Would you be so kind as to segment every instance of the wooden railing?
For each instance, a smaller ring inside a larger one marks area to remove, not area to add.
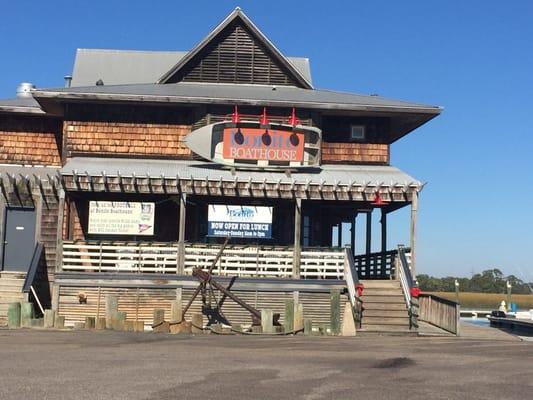
[[[63,270],[68,271],[150,273],[177,273],[178,247],[177,243],[150,243],[96,242],[76,241],[78,242],[63,242]],[[214,270],[214,274],[247,277],[273,277],[288,278],[292,277],[293,249],[288,247],[246,246],[235,245],[226,247]],[[305,248],[301,251],[300,262],[300,278],[305,279],[344,279],[344,251],[325,248]],[[220,248],[218,245],[186,244],[184,258],[184,274],[191,274],[194,267],[209,268]]]
[[[435,295],[422,293],[419,297],[420,314],[419,319],[459,336],[460,332],[460,305],[453,301],[436,296]]]
[[[369,254],[354,256],[354,264],[358,272],[359,279],[377,279],[390,278],[394,273],[394,269],[397,252],[395,249],[390,251],[371,253]]]
[[[66,271],[111,272],[117,273],[128,272],[176,273],[178,247],[176,243],[105,242],[77,241],[75,242],[63,242],[63,262],[62,269]]]

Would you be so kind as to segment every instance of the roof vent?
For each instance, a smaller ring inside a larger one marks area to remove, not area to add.
[[[19,84],[16,90],[17,97],[20,98],[25,98],[32,97],[31,92],[31,90],[35,88],[35,85],[34,85],[30,83],[24,82]]]
[[[103,80],[102,79],[98,79],[100,80],[96,81],[96,86],[103,86],[104,84]]]
[[[71,87],[72,77],[73,76],[67,75],[65,76],[64,77],[64,87],[68,88]]]

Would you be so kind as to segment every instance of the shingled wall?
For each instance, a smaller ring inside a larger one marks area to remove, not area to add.
[[[191,130],[190,125],[174,124],[133,123],[115,122],[84,121],[64,121],[64,144],[66,151],[66,156],[70,157],[81,154],[89,154],[111,156],[142,156],[156,158],[160,157],[171,158],[191,158],[191,152],[182,140]]]
[[[352,164],[356,163],[389,164],[389,145],[385,144],[351,143],[334,143],[322,142],[322,163],[335,163]]]
[[[59,166],[61,162],[60,153],[61,153],[60,146],[61,121],[54,119],[41,117],[27,116],[15,116],[14,115],[0,115],[0,163],[9,164]]]

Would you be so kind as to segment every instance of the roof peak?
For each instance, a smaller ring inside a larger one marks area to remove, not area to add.
[[[254,40],[258,41],[267,51],[272,59],[283,67],[294,81],[302,88],[312,89],[312,84],[295,66],[266,36],[249,18],[240,7],[237,7],[227,16],[203,39],[187,54],[175,65],[158,80],[157,83],[166,83],[175,76],[187,66],[190,66],[193,62],[197,62],[200,54],[204,50],[222,36],[228,26],[238,20],[249,32]]]

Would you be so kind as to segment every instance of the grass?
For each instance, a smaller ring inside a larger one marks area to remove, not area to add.
[[[491,293],[460,292],[459,297],[459,301],[462,309],[497,310],[502,300],[507,302],[507,294]],[[511,302],[516,303],[519,310],[526,310],[533,309],[533,294],[527,295],[517,294],[511,296]],[[456,296],[455,292],[429,292],[432,294],[455,301],[456,300]]]

